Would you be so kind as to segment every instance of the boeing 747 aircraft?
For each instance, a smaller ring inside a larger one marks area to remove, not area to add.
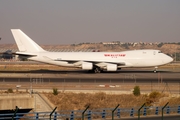
[[[50,64],[67,67],[76,67],[80,68],[84,70],[88,70],[92,71],[96,73],[99,73],[104,70],[109,71],[116,71],[119,69],[126,67],[155,67],[169,63],[173,61],[173,59],[159,50],[137,50],[118,52],[51,52],[47,51],[42,48],[24,33],[19,29],[13,29],[11,30],[19,50],[19,52],[16,52],[17,55],[25,57],[30,60],[37,61]]]

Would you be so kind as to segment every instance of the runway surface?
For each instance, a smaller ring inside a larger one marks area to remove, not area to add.
[[[43,82],[49,82],[50,79],[52,83],[53,82],[65,82],[63,81],[70,82],[80,82],[78,81],[90,83],[95,82],[102,82],[107,83],[105,82],[118,83],[135,83],[133,82],[140,83],[147,83],[156,82],[179,83],[180,81],[180,72],[162,71],[155,73],[152,71],[125,71],[111,72],[107,72],[98,74],[90,73],[86,71],[52,71],[44,70],[40,70],[38,71],[32,71],[28,72],[24,71],[14,72],[5,72],[1,71],[0,74],[0,81],[7,80],[5,81],[12,82],[22,81],[25,82],[30,82],[30,79],[43,79]]]
[[[137,85],[141,87],[141,91],[146,93],[155,90],[161,91],[166,91],[177,94],[180,94],[180,72],[174,72],[166,70],[159,71],[158,73],[154,73],[153,71],[147,70],[138,70],[140,71],[134,70],[126,70],[115,72],[106,72],[98,74],[90,73],[89,72],[80,70],[80,71],[74,70],[76,71],[66,71],[44,70],[38,70],[36,71],[30,71],[9,72],[1,71],[0,74],[0,83],[1,89],[9,87],[10,85],[14,86],[17,85],[21,85],[21,88],[25,88],[29,89],[31,85],[35,89],[51,89],[51,91],[54,86],[55,87],[62,90],[84,90],[82,91],[89,90],[104,90],[109,91],[107,90],[114,91],[127,91],[131,93],[132,93],[132,91],[133,87]]]

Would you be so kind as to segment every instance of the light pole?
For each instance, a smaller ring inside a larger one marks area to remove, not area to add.
[[[175,50],[175,63],[176,61],[176,51],[177,47]]]
[[[32,88],[33,81],[31,77],[31,74],[30,77],[30,94],[32,98],[33,90],[33,86]]]
[[[180,95],[180,81],[179,83],[179,97]]]

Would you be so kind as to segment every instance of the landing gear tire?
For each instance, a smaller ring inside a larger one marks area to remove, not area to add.
[[[155,67],[154,72],[155,74],[157,71],[158,67]]]
[[[97,67],[93,69],[94,73],[101,73],[102,70],[98,67]]]

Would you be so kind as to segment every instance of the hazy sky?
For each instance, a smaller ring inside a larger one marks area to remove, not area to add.
[[[0,0],[0,35],[1,39],[0,44],[9,43],[15,43],[14,39],[11,33],[10,29],[19,29],[23,30],[26,34],[39,44],[43,44],[45,45],[52,44],[50,45],[59,44],[75,44],[85,42],[104,42],[111,41],[134,42],[180,42],[180,0]]]

